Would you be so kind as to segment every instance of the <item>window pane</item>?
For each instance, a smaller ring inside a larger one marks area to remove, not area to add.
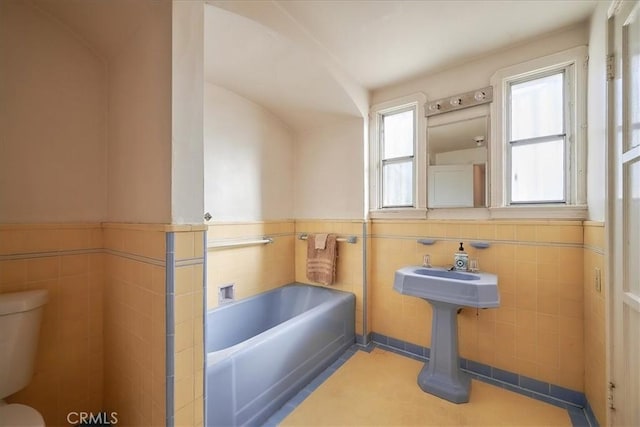
[[[624,257],[626,266],[625,291],[631,292],[640,297],[640,262],[636,261],[640,250],[640,160],[637,160],[625,166],[624,170],[625,176],[625,203],[626,203],[624,227],[624,236],[626,236],[626,244],[624,249],[626,256]]]
[[[387,164],[383,165],[383,207],[398,206],[413,206],[413,161]]]
[[[511,141],[515,141],[542,136],[559,135],[564,133],[563,92],[563,79],[564,73],[561,73],[513,85],[511,87]]]
[[[625,27],[624,38],[623,43],[626,43],[626,57],[623,59],[627,64],[625,71],[630,94],[638,94],[640,90],[640,21],[636,14]],[[625,150],[640,145],[640,96],[628,96],[628,118],[629,134],[628,145]]]
[[[414,155],[414,110],[412,110],[386,115],[383,116],[383,130],[384,134],[383,141],[383,159],[387,159]]]
[[[511,147],[511,158],[512,162],[511,175],[511,202],[527,202],[564,201],[565,176],[564,171],[564,139],[558,139],[553,141],[533,144],[516,144]]]

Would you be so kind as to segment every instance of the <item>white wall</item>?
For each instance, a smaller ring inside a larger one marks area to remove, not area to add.
[[[105,63],[68,29],[46,14],[22,1],[2,0],[0,4],[0,222],[94,222],[103,220],[106,209],[106,104],[107,80]]]
[[[210,212],[214,221],[251,221],[293,218],[293,135],[287,126],[277,117],[262,107],[226,89],[205,82],[204,111],[204,141],[205,211]]]
[[[607,18],[608,2],[599,2],[590,22],[589,54],[588,93],[588,152],[587,175],[587,198],[589,213],[589,219],[595,221],[604,221],[606,206],[606,134],[607,112],[606,71]]]
[[[584,24],[559,32],[540,37],[528,43],[521,44],[511,48],[498,51],[493,54],[483,55],[466,63],[435,73],[427,75],[389,87],[374,91],[372,95],[372,104],[375,104],[420,91],[425,92],[429,100],[436,99],[480,88],[489,85],[491,76],[499,69],[580,45],[586,45],[588,41],[588,26]]]
[[[204,3],[200,0],[192,0],[188,2],[173,2],[173,15],[172,36],[173,40],[172,103],[172,223],[202,223],[204,211],[204,176],[203,148],[204,46]]]
[[[328,123],[324,126],[306,131],[296,135],[295,165],[294,169],[295,183],[294,187],[295,215],[296,219],[363,219],[365,199],[364,131],[365,125],[362,119],[354,118]]]
[[[172,183],[171,167],[172,143],[172,2],[153,3],[153,8],[132,38],[125,43],[120,54],[109,60],[109,97],[108,116],[109,120],[108,135],[109,139],[108,154],[108,222],[170,223],[172,219],[171,213]],[[201,194],[192,194],[194,198],[201,198]]]

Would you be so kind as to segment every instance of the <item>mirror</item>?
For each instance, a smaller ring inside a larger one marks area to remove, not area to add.
[[[456,113],[450,113],[451,117],[445,119],[445,115],[430,119],[427,133],[428,143],[428,208],[487,207],[487,200],[489,123],[488,114],[484,113],[479,116],[459,118],[452,117]]]

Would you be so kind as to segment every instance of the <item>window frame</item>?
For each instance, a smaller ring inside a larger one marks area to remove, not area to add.
[[[574,48],[498,70],[491,78],[491,83],[494,87],[494,101],[491,106],[491,132],[494,137],[491,142],[491,169],[490,173],[491,187],[491,216],[495,218],[515,218],[526,212],[529,217],[560,217],[565,216],[578,219],[586,217],[586,108],[586,70],[588,59],[586,45]],[[510,93],[510,85],[554,74],[565,70],[564,92],[565,152],[565,175],[564,202],[511,202],[511,160],[509,143],[510,131],[510,101],[508,97]]]
[[[370,189],[369,198],[369,217],[374,218],[426,218],[426,118],[424,112],[424,106],[426,102],[426,96],[421,92],[371,106],[370,125],[370,131],[371,139],[369,153],[370,153],[369,170]],[[414,110],[414,142],[413,165],[413,206],[383,206],[383,143],[382,132],[384,116],[410,110]]]
[[[417,135],[416,123],[417,119],[416,114],[418,114],[414,105],[412,104],[400,108],[396,108],[378,113],[379,115],[378,137],[380,142],[378,147],[379,151],[380,164],[379,177],[381,183],[378,190],[380,199],[380,209],[396,209],[415,208],[416,204],[416,198],[415,191],[412,191],[412,201],[411,205],[392,205],[384,206],[384,199],[385,191],[384,184],[384,169],[386,165],[412,162],[412,190],[416,189],[416,177],[417,173],[416,169]],[[385,158],[384,154],[386,141],[385,136],[384,118],[392,115],[404,113],[410,111],[413,113],[413,146],[412,155]]]
[[[573,119],[571,98],[572,88],[574,83],[572,78],[574,63],[563,67],[556,68],[517,79],[509,79],[506,83],[506,93],[507,106],[505,130],[506,158],[506,187],[505,192],[508,206],[551,204],[555,205],[566,204],[571,191],[570,178],[570,172],[572,165],[571,153],[572,129],[572,119]],[[562,134],[547,135],[517,140],[511,140],[512,123],[510,119],[511,115],[512,101],[512,86],[552,76],[562,74],[563,79],[562,90],[563,103],[562,107],[563,125]],[[513,201],[512,181],[513,161],[512,153],[515,146],[519,146],[549,142],[562,136],[564,156],[563,161],[563,172],[564,178],[562,191],[564,196],[559,200],[543,200]]]

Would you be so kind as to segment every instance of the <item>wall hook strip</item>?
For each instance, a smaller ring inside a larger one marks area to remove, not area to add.
[[[343,237],[337,237],[336,241],[341,242],[346,242],[351,244],[355,244],[357,241],[357,236],[353,235],[349,236]],[[308,238],[308,233],[301,233],[298,238],[300,240],[307,240]]]

